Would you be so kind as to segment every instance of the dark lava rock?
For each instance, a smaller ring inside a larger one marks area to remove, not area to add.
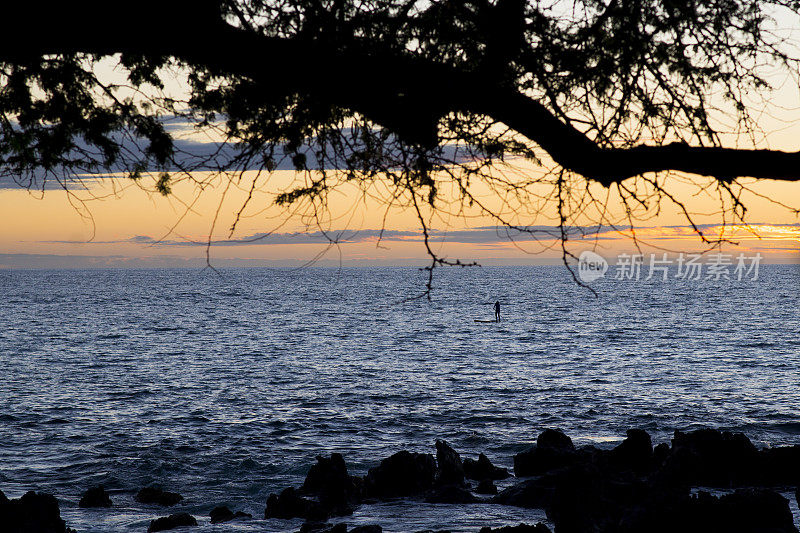
[[[342,516],[352,514],[356,505],[361,502],[362,484],[360,477],[349,476],[342,454],[333,453],[329,458],[318,456],[316,464],[312,465],[301,488],[297,490],[290,488],[286,489],[278,495],[274,494],[269,496],[264,518],[293,518],[298,517],[314,520],[324,521],[331,516]],[[304,498],[305,494],[314,498]]]
[[[576,462],[578,455],[570,438],[558,429],[547,429],[539,435],[536,445],[530,449],[514,456],[514,471],[517,476],[530,476],[539,475],[557,469],[572,465]]]
[[[610,458],[613,464],[617,467],[633,470],[637,472],[643,472],[648,470],[652,467],[653,459],[653,448],[651,438],[649,434],[643,430],[639,429],[631,429],[627,431],[627,438],[620,444],[611,451]]]
[[[669,444],[665,443],[659,443],[653,450],[653,462],[656,467],[662,466],[665,461],[668,457],[670,453],[670,448]]]
[[[795,485],[800,479],[800,445],[764,449],[760,452],[761,464],[761,481],[763,485]]]
[[[217,506],[210,513],[210,520],[212,524],[226,522],[238,518],[252,518],[252,515],[241,511],[233,512],[226,506]]]
[[[165,491],[160,488],[153,486],[141,489],[136,495],[135,498],[136,502],[147,504],[154,504],[162,506],[172,506],[183,500],[183,497],[179,494],[172,492]]]
[[[198,526],[196,519],[191,515],[185,512],[170,515],[166,517],[162,517],[152,520],[148,529],[148,533],[169,530],[179,527],[190,526]]]
[[[772,490],[758,489],[740,489],[732,493],[717,498],[707,495],[698,495],[692,505],[690,519],[694,520],[696,531],[756,532],[796,532],[788,500]]]
[[[795,495],[796,501],[798,504],[799,507],[800,505],[800,487],[798,487],[795,492]]]
[[[323,522],[307,522],[302,524],[299,533],[347,533],[347,526],[343,523],[333,525]]]
[[[436,482],[440,485],[463,485],[465,481],[465,473],[462,461],[458,453],[444,441],[440,440],[436,440],[435,444],[437,452],[436,458],[438,467],[438,474]]]
[[[55,497],[49,494],[30,491],[18,499],[9,499],[0,491],[0,530],[4,533],[66,533],[73,530],[66,528],[65,523],[61,518],[58,503]]]
[[[110,498],[102,486],[98,486],[89,489],[83,494],[79,502],[79,508],[86,508],[111,507],[112,505]]]
[[[264,518],[279,518],[283,519],[298,518],[304,518],[308,520],[317,521],[325,520],[330,513],[319,502],[306,498],[300,496],[294,488],[289,487],[282,491],[279,495],[271,494],[268,498]]]
[[[787,500],[773,491],[761,489],[740,489],[733,493],[718,497],[702,492],[676,502],[655,502],[647,507],[628,512],[622,521],[621,532],[632,532],[646,531],[656,533],[672,533],[676,531],[691,533],[721,532],[730,533],[796,533],[790,508]]]
[[[489,479],[490,480],[497,480],[504,479],[510,476],[509,472],[504,468],[494,466],[485,455],[480,453],[477,461],[467,457],[463,462],[463,467],[465,475],[468,479],[479,480]]]
[[[426,454],[413,453],[406,451],[401,451],[381,461],[380,465],[369,470],[364,480],[364,491],[366,497],[382,499],[419,495],[433,487],[436,470],[436,464],[433,456]]]
[[[382,533],[382,527],[378,525],[364,525],[355,527],[348,532],[350,533]]]
[[[541,523],[537,523],[536,525],[521,524],[517,526],[507,526],[498,528],[482,527],[479,533],[550,533],[549,527]]]
[[[341,454],[334,453],[328,458],[317,456],[317,463],[310,468],[305,480],[300,489],[302,493],[316,495],[323,506],[332,508],[353,506],[361,500],[361,479],[348,474],[345,462]]]
[[[484,479],[479,482],[475,492],[480,494],[497,495],[498,491],[497,487],[491,479]]]
[[[575,449],[571,439],[562,431],[558,429],[546,429],[537,437],[537,447],[563,451],[574,451]]]
[[[494,503],[519,507],[544,509],[552,500],[555,489],[555,487],[551,480],[545,477],[523,481],[505,489],[491,500]]]
[[[472,503],[479,501],[470,491],[459,485],[443,485],[435,488],[427,495],[425,501],[429,503],[463,504]]]
[[[676,430],[672,443],[672,449],[663,467],[663,474],[671,477],[674,481],[694,486],[713,486],[718,487],[739,486],[753,483],[760,477],[759,452],[747,437],[740,433],[720,432],[713,429],[700,429],[686,433]]]

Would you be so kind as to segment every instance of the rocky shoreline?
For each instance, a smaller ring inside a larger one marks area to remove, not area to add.
[[[383,460],[363,477],[349,475],[344,458],[339,453],[317,458],[300,487],[289,487],[267,498],[263,519],[305,519],[301,532],[340,533],[376,533],[382,530],[379,524],[348,528],[346,519],[357,507],[400,498],[437,504],[462,504],[486,503],[544,510],[555,533],[644,532],[797,532],[788,500],[778,493],[792,490],[800,501],[800,445],[759,449],[743,434],[704,429],[687,432],[676,431],[670,443],[653,444],[645,430],[631,429],[624,440],[612,449],[601,449],[591,445],[578,447],[560,430],[548,429],[539,435],[535,446],[514,456],[514,474],[494,465],[485,455],[463,459],[446,441],[435,441],[436,455],[401,451]],[[53,495],[31,492],[11,501],[0,490],[0,531],[11,533],[66,533],[72,531],[60,516],[58,501]],[[145,487],[136,494],[137,503],[168,508],[182,501],[181,495],[154,487]],[[156,518],[149,524],[148,532],[197,527],[197,518],[185,512]],[[108,508],[113,513],[113,503],[103,487],[91,487],[80,498],[79,508]],[[550,533],[550,526],[540,523],[519,526],[481,529],[481,533]],[[211,523],[253,519],[249,514],[217,505],[209,515]],[[512,477],[517,479],[507,488],[498,492],[495,481]]]

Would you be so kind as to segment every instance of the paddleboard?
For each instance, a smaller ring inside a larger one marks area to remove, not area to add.
[[[496,321],[496,320],[478,319],[473,320],[477,323],[495,323]]]

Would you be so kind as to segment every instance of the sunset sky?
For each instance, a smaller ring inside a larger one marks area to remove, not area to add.
[[[151,193],[125,179],[86,180],[84,189],[75,187],[68,193],[60,189],[32,192],[8,186],[0,191],[2,222],[0,229],[0,266],[9,268],[106,267],[199,267],[206,264],[206,244],[215,214],[219,213],[209,252],[212,266],[266,266],[299,265],[316,259],[319,265],[419,265],[426,260],[419,223],[409,208],[388,209],[377,200],[363,200],[353,188],[330,199],[331,218],[322,220],[322,228],[340,244],[331,247],[314,220],[271,205],[273,188],[294,179],[293,171],[277,171],[265,181],[262,193],[257,193],[232,235],[228,232],[245,194],[232,187],[221,204],[223,181],[199,195],[190,184],[177,185],[171,198]],[[430,223],[435,250],[443,256],[487,264],[556,264],[561,258],[552,205],[536,217],[521,216],[517,223],[536,228],[536,238],[501,228],[486,216],[435,218]],[[739,245],[726,245],[722,250],[731,253],[763,253],[767,262],[797,262],[800,258],[800,225],[795,215],[753,195],[748,202],[751,227],[729,226],[724,234]],[[664,204],[662,214],[638,223],[635,232],[643,252],[694,252],[706,249],[676,209]],[[593,248],[606,257],[636,250],[623,218],[618,231],[608,228],[596,229],[587,218],[585,238],[575,235],[568,248],[575,253]],[[721,230],[717,207],[710,198],[697,198],[689,204],[694,211],[712,213],[696,219],[704,233],[712,237]],[[800,198],[800,184],[764,182],[753,185],[758,193],[785,201]]]
[[[419,222],[410,208],[386,208],[387,188],[379,183],[369,192],[378,199],[364,196],[354,187],[334,193],[329,202],[330,213],[317,224],[307,209],[289,211],[272,205],[276,194],[301,178],[289,169],[259,176],[255,193],[232,235],[229,230],[256,174],[246,171],[239,185],[227,187],[227,179],[217,178],[201,192],[196,185],[186,182],[176,184],[169,198],[149,191],[153,181],[140,186],[125,178],[85,179],[72,183],[67,192],[51,181],[44,190],[27,191],[7,179],[0,179],[0,268],[113,267],[203,267],[206,263],[206,246],[213,223],[209,261],[216,266],[266,266],[301,265],[314,260],[320,265],[420,265],[427,261]],[[488,264],[553,264],[561,261],[553,203],[543,207],[527,205],[512,220],[516,224],[537,229],[536,237],[507,231],[495,220],[469,208],[458,216],[438,216],[429,220],[434,251],[443,256]],[[767,262],[800,262],[800,220],[797,213],[763,199],[768,196],[797,209],[800,205],[800,183],[746,180],[754,193],[743,197],[751,227],[726,227],[724,236],[738,244],[723,246],[725,253],[763,253]],[[800,111],[797,85],[777,79],[778,90],[768,102],[754,98],[754,109],[764,108],[759,126],[766,134],[759,139],[742,138],[733,133],[722,136],[726,147],[765,147],[795,151],[800,149]],[[677,207],[664,200],[659,211],[653,210],[636,222],[635,232],[642,252],[694,252],[707,250]],[[619,231],[612,228],[593,229],[598,219],[590,214],[569,223],[589,228],[586,238],[570,237],[569,251],[578,254],[585,249],[594,249],[608,257],[636,251],[620,201],[612,194],[607,204]],[[704,233],[712,237],[721,231],[720,205],[712,190],[701,189],[714,181],[706,178],[674,176],[670,178]],[[513,161],[507,174],[512,180],[542,173],[542,169],[527,161]],[[494,193],[478,188],[476,193],[502,210]],[[186,133],[186,140],[196,143],[209,140]],[[331,247],[320,229],[340,242]],[[598,186],[592,191],[603,196],[606,191]],[[208,175],[196,175],[196,179],[204,181]],[[734,124],[722,131],[735,131]]]

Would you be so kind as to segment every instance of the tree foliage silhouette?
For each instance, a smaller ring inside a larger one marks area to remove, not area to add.
[[[367,189],[379,181],[391,187],[386,202],[409,205],[418,214],[433,267],[458,262],[439,257],[431,250],[424,209],[460,211],[464,205],[475,206],[503,226],[534,232],[474,194],[476,182],[489,187],[513,209],[540,209],[543,198],[556,206],[562,246],[570,237],[576,215],[596,206],[597,224],[618,224],[602,215],[604,199],[593,194],[592,183],[612,189],[626,207],[628,223],[666,202],[675,204],[709,245],[718,242],[695,226],[692,214],[671,184],[686,181],[667,171],[711,177],[725,220],[745,221],[744,177],[800,181],[800,153],[766,149],[758,144],[758,123],[751,96],[770,93],[769,71],[792,75],[799,65],[794,43],[781,36],[776,18],[798,13],[800,1],[731,0],[708,2],[676,0],[192,0],[121,2],[28,2],[5,2],[0,13],[17,30],[0,35],[0,172],[29,188],[83,173],[121,172],[134,179],[153,174],[157,190],[167,195],[177,179],[194,179],[193,170],[212,168],[238,181],[248,167],[271,171],[284,160],[306,175],[303,184],[276,197],[280,205],[303,203],[323,209],[327,195],[345,182]],[[163,120],[178,116],[200,129],[214,130],[235,152],[181,153]],[[551,171],[532,177],[507,178],[495,171],[519,158],[540,162]],[[163,93],[167,70],[187,76],[184,95]],[[98,72],[103,60],[117,65],[117,81]],[[457,205],[443,200],[442,187],[456,191]],[[752,139],[742,147],[728,144],[731,138]]]

